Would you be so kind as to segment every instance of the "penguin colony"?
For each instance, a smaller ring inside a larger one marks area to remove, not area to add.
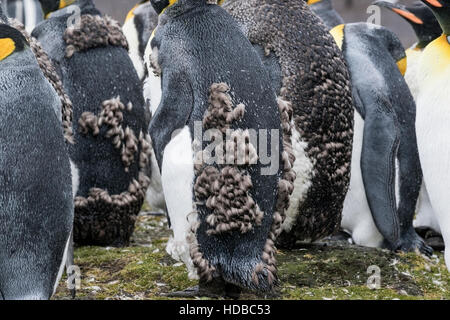
[[[167,244],[166,252],[186,265],[190,277],[199,279],[199,287],[173,294],[177,296],[222,295],[236,298],[243,288],[265,293],[272,292],[278,283],[276,247],[294,248],[297,241],[315,241],[345,229],[357,244],[387,248],[394,251],[418,251],[431,256],[432,250],[418,235],[412,226],[427,226],[442,234],[445,243],[450,243],[450,216],[445,213],[450,204],[445,192],[450,186],[448,147],[448,91],[450,60],[450,0],[423,0],[408,6],[378,0],[375,4],[393,11],[411,23],[419,42],[405,52],[397,36],[389,29],[365,23],[345,24],[329,0],[220,0],[162,0],[140,1],[128,14],[123,26],[97,10],[92,0],[39,0],[43,22],[22,13],[37,7],[19,7],[28,1],[0,1],[0,123],[2,186],[0,194],[0,299],[50,299],[66,266],[73,264],[72,240],[78,245],[127,246],[145,197],[153,210],[166,213],[173,233]],[[445,251],[446,264],[450,267],[450,250]]]

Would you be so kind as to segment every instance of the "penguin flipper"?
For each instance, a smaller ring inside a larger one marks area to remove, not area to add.
[[[400,228],[396,205],[395,184],[396,180],[395,169],[395,164],[397,152],[400,140],[398,120],[388,101],[379,96],[375,103],[368,104],[364,102],[366,114],[365,119],[363,143],[361,155],[361,171],[368,203],[375,223],[378,229],[388,243],[389,247],[393,250],[397,249],[400,236]],[[364,100],[364,95],[359,96]],[[366,95],[366,100],[369,95]]]
[[[175,132],[175,130],[183,128],[186,124],[191,114],[194,100],[191,85],[186,75],[169,73],[164,75],[162,82],[162,94],[161,101],[157,110],[151,120],[149,128],[149,133],[152,139],[155,154],[160,170],[162,167],[162,155],[165,147],[170,141],[172,136]]]

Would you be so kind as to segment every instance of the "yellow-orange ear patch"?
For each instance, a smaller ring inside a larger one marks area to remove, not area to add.
[[[128,13],[126,17],[125,22],[129,21],[131,19],[135,16],[134,12],[135,10],[139,5],[140,4],[136,4]]]
[[[64,8],[74,3],[76,1],[74,0],[60,0],[59,6],[59,10],[60,9]]]
[[[413,13],[399,9],[395,8],[392,9],[392,10],[403,17],[417,24],[423,24],[423,21],[415,15]]]
[[[333,28],[330,32],[339,48],[342,50],[343,43],[344,39],[344,30],[345,24],[341,24]]]
[[[312,5],[313,4],[322,1],[320,0],[308,0],[307,3],[308,5]]]
[[[398,61],[397,60],[397,65],[402,75],[404,76],[406,72],[407,68],[407,57],[406,57],[402,59]]]
[[[0,61],[2,61],[3,60],[14,52],[16,47],[14,41],[10,38],[0,38]]]

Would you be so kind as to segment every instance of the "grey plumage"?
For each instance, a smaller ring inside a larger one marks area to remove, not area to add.
[[[18,49],[0,62],[0,171],[0,264],[0,299],[49,299],[53,293],[58,277],[64,253],[73,224],[73,198],[69,159],[60,122],[55,112],[61,107],[57,94],[41,72],[33,54],[22,36],[23,50]],[[8,37],[12,28],[2,23],[0,27],[0,38]],[[13,29],[17,37],[21,36],[18,30]]]

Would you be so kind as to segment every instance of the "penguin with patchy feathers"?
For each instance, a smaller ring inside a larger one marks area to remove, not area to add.
[[[127,51],[127,42],[118,23],[108,17],[103,17],[90,0],[67,1],[51,0],[41,0],[42,9],[48,18],[35,28],[32,35],[38,39],[48,53],[61,78],[66,92],[73,104],[73,109],[75,144],[69,146],[70,157],[78,168],[80,183],[75,202],[74,242],[83,245],[109,245],[118,246],[127,245],[134,228],[135,220],[144,200],[146,189],[149,183],[149,162],[151,142],[147,133],[148,121],[146,116],[141,84]],[[73,17],[80,13],[79,21]]]
[[[292,181],[294,188],[283,226],[283,231],[278,241],[280,246],[291,247],[299,240],[316,240],[334,233],[340,227],[342,209],[350,178],[350,168],[353,132],[353,107],[349,75],[345,62],[339,49],[326,29],[304,2],[292,0],[288,1],[274,0],[226,0],[223,6],[238,22],[266,66],[279,100],[284,102],[288,128],[284,135],[292,152],[292,166],[296,176]]]
[[[149,43],[151,56],[146,58],[151,73],[158,73],[162,82],[162,98],[152,118],[149,130],[153,140],[156,157],[161,171],[163,187],[174,237],[169,240],[167,250],[175,258],[184,261],[193,276],[197,274],[200,279],[200,289],[182,294],[204,295],[206,291],[235,296],[242,287],[268,293],[277,284],[274,240],[281,230],[282,216],[288,204],[288,196],[293,189],[289,181],[292,177],[289,154],[283,150],[278,104],[267,73],[260,59],[233,19],[221,7],[204,0],[152,1],[155,11],[161,13],[156,31]],[[270,161],[266,162],[266,147],[271,151]]]

